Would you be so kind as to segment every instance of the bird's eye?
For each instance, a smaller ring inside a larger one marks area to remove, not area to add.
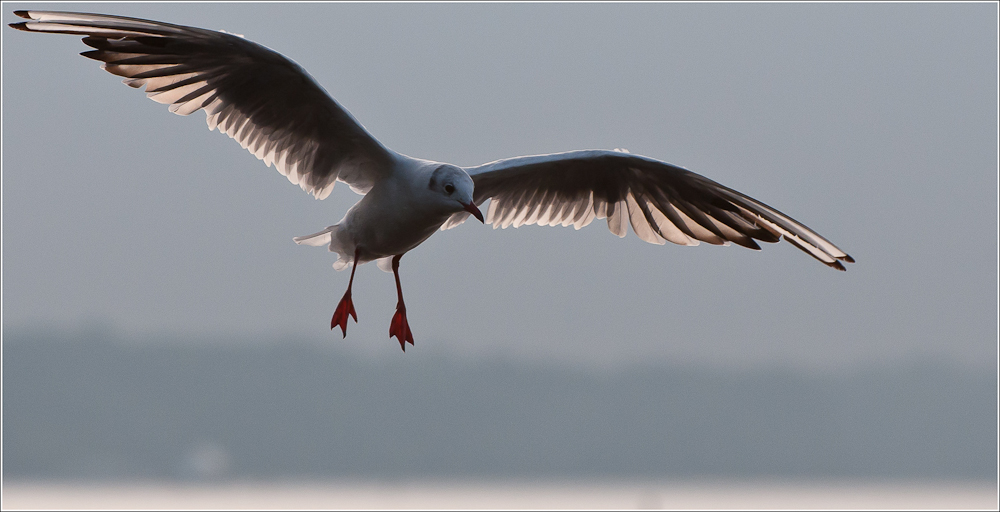
[[[450,184],[446,184],[444,187],[444,192],[445,190],[446,194],[450,195],[454,192],[455,188],[454,185]]]

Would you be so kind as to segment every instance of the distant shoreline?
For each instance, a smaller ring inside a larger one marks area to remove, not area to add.
[[[412,483],[356,480],[298,482],[237,482],[199,485],[149,482],[137,483],[94,484],[67,482],[12,482],[3,485],[5,508],[16,509],[341,509],[513,509],[517,508],[612,509],[829,509],[994,509],[998,506],[996,482],[918,480],[869,483],[857,481],[722,481],[716,480],[627,482],[605,481],[503,481],[489,483],[465,481],[420,481]]]

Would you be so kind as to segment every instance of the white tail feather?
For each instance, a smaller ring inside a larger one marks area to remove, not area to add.
[[[355,248],[346,232],[341,229],[341,225],[337,224],[329,227],[319,232],[309,235],[298,237],[294,237],[293,240],[296,244],[320,247],[326,245],[329,247],[329,251],[337,253],[339,257],[337,261],[333,263],[333,268],[338,271],[346,269],[353,261]]]
[[[296,244],[313,246],[318,247],[331,244],[332,240],[332,234],[337,227],[336,225],[334,226],[330,226],[319,232],[309,235],[297,237],[294,237],[293,240]]]

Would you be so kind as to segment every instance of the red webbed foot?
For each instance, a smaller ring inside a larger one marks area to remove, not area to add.
[[[331,330],[339,326],[341,327],[343,335],[346,339],[347,320],[350,315],[357,324],[357,317],[351,296],[350,290],[348,290],[338,305],[332,318],[331,323]]]
[[[406,319],[406,309],[403,299],[398,270],[399,264],[402,254],[392,257],[391,263],[397,289],[398,299],[396,311],[392,319],[389,330],[389,338],[395,336],[399,341],[402,350],[405,352],[405,342],[409,342],[413,346],[414,340]]]
[[[389,336],[391,339],[394,335],[398,339],[402,349],[405,351],[405,341],[412,345],[414,344],[414,340],[406,318],[405,307],[398,307],[391,321],[389,332]]]
[[[353,304],[351,291],[361,249],[358,246],[355,250],[350,279],[347,289],[342,299],[338,305],[331,320],[331,330],[340,325],[344,338],[346,338],[347,320],[348,316],[352,317],[357,324],[357,316]]]

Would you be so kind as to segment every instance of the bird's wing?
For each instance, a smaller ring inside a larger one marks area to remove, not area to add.
[[[278,53],[234,34],[139,19],[95,14],[37,11],[15,11],[16,15],[31,21],[10,24],[13,28],[25,31],[84,35],[83,42],[94,49],[81,55],[104,62],[102,69],[125,78],[124,83],[135,88],[146,87],[145,92],[152,100],[168,105],[171,112],[185,116],[202,109],[206,112],[209,129],[217,129],[235,140],[268,165],[272,164],[293,183],[320,199],[327,197],[338,179],[347,183],[356,191],[364,193],[389,170],[393,156],[319,86],[301,67]]]
[[[640,238],[650,243],[663,244],[667,241],[683,245],[696,245],[701,241],[720,245],[732,242],[753,249],[760,249],[755,240],[777,243],[782,237],[828,266],[845,271],[841,261],[854,262],[852,258],[811,229],[782,213],[752,198],[685,169],[653,159],[616,151],[576,151],[566,153],[512,158],[465,169],[475,182],[474,203],[479,204],[492,198],[486,219],[495,228],[529,224],[573,226],[578,229],[597,219],[606,218],[610,230],[621,238],[626,235],[628,223]],[[469,214],[464,211],[448,220],[443,229],[460,224]]]

